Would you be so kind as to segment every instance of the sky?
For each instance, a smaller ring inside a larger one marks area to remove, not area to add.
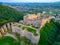
[[[0,2],[59,2],[60,0],[0,0]]]

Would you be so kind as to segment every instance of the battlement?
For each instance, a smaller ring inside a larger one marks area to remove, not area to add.
[[[26,24],[24,25],[29,24],[31,26],[35,26],[39,28],[41,27],[42,28],[46,23],[50,21],[50,17],[49,16],[45,16],[44,14],[44,16],[40,15],[40,13],[36,14],[29,14],[25,16],[24,17],[23,24]]]
[[[22,24],[21,23],[11,22],[6,24],[6,25],[4,25],[0,28],[1,32],[0,32],[0,37],[2,37],[2,34],[4,34],[7,30],[12,30],[12,32],[16,32],[20,34],[20,36],[22,36],[27,38],[32,41],[31,42],[37,44],[40,38],[40,34],[39,31],[45,24],[50,22],[50,17],[47,16],[41,16],[39,12],[37,15],[36,14],[28,14],[28,15],[24,16],[23,23]],[[14,25],[17,25],[17,26],[14,26]],[[36,29],[35,27],[37,27]],[[29,24],[27,25],[27,24]],[[21,25],[19,26],[19,25]],[[29,25],[29,26],[28,26]]]
[[[34,14],[28,14],[27,17],[29,20],[32,20],[40,18],[40,13],[36,14],[38,15]]]

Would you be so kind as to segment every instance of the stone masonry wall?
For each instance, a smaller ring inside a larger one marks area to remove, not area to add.
[[[9,22],[11,23],[8,23],[4,25],[1,27],[0,28],[0,39],[2,36],[3,35],[8,31],[6,30],[11,30],[12,28],[12,24],[13,26],[14,22]]]
[[[20,28],[12,26],[14,27],[11,29],[13,29],[12,32],[16,32],[20,34],[20,36],[28,38],[30,40],[31,40],[32,43],[37,44],[39,41],[40,37],[40,33],[39,32],[37,36],[36,36],[32,33],[26,30],[27,29],[23,30]]]

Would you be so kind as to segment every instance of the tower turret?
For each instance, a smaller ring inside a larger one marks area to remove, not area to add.
[[[40,13],[39,14],[38,12],[37,17],[40,17]]]

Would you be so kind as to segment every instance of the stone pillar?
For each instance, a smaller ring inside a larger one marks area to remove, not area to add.
[[[7,32],[7,28],[5,24],[3,27],[3,28],[5,32]]]
[[[11,22],[10,25],[11,32],[13,30],[12,27],[13,29],[13,24],[15,24]]]
[[[8,30],[10,30],[10,23],[7,24]]]
[[[4,34],[5,34],[4,30],[5,29],[1,28],[1,33]]]

